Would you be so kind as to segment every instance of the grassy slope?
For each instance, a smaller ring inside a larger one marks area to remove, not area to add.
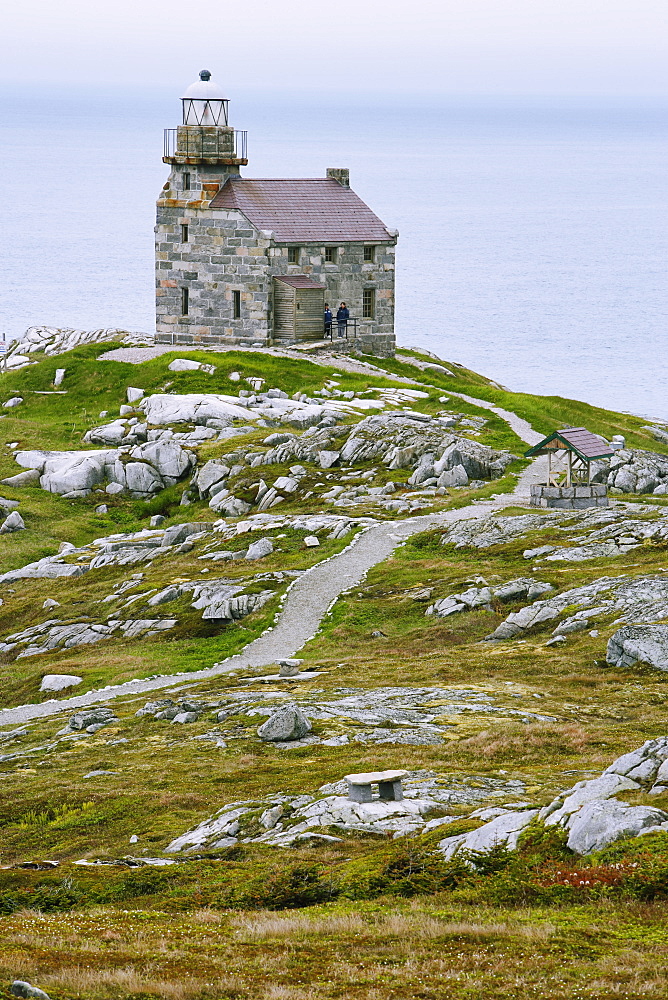
[[[280,852],[254,845],[170,871],[82,870],[66,862],[79,858],[125,855],[132,833],[152,853],[226,802],[267,793],[308,791],[345,773],[384,766],[433,769],[442,774],[520,777],[528,784],[527,798],[540,803],[590,771],[597,772],[621,752],[665,732],[666,678],[641,668],[615,672],[599,667],[613,623],[571,636],[563,647],[544,648],[549,628],[518,644],[479,644],[509,610],[479,611],[443,621],[424,617],[425,604],[412,599],[418,587],[433,586],[435,599],[460,588],[471,576],[506,579],[528,572],[522,549],[563,536],[545,531],[493,551],[444,549],[437,531],[415,537],[338,603],[304,656],[324,673],[308,684],[326,697],[336,690],[387,685],[465,687],[491,694],[498,703],[551,715],[556,722],[524,723],[475,715],[454,717],[447,744],[431,747],[354,745],[279,751],[256,741],[257,718],[240,715],[225,721],[226,751],[188,737],[211,730],[211,716],[176,734],[171,726],[133,717],[143,698],[114,703],[122,721],[90,738],[0,765],[0,859],[3,863],[50,856],[64,861],[58,873],[0,871],[0,909],[17,911],[0,919],[2,978],[30,978],[57,998],[248,997],[287,1000],[354,996],[366,999],[472,997],[658,998],[667,995],[664,884],[668,884],[668,837],[639,838],[604,862],[628,865],[638,849],[650,874],[587,887],[561,886],[554,871],[574,865],[557,842],[526,850],[514,868],[503,856],[471,880],[432,861],[434,837],[383,846],[375,838],[349,837],[342,844]],[[286,387],[313,392],[331,374],[345,389],[384,384],[377,377],[340,375],[310,364],[255,356],[185,354],[220,365],[223,376],[167,374],[170,355],[138,367],[96,361],[91,347],[14,375],[5,396],[46,385],[47,367],[65,367],[90,388],[100,380],[102,402],[85,412],[85,395],[30,399],[20,413],[0,421],[0,434],[25,446],[75,447],[102,408],[114,415],[128,383],[154,390],[173,380],[173,389],[233,391],[226,374],[235,368]],[[85,674],[86,684],[210,663],[262,629],[273,612],[271,603],[227,636],[190,633],[143,645],[113,643],[49,657],[49,669]],[[559,423],[581,423],[602,433],[625,432],[630,443],[659,450],[639,429],[641,420],[561,400],[509,394],[460,369],[457,380],[389,361],[391,371],[440,386],[420,408],[438,410],[440,389],[456,389],[518,411],[546,433]],[[109,531],[146,525],[146,510],[125,499],[104,518],[93,514],[93,501],[66,501],[34,491],[6,491],[30,511],[30,532],[0,540],[20,563],[32,545],[40,555],[65,537],[80,543]],[[647,546],[614,560],[552,565],[534,574],[564,589],[606,574],[655,572],[666,563],[666,549]],[[3,636],[13,621],[36,613],[53,583],[30,580],[0,610]],[[29,660],[2,668],[7,701],[34,695],[36,678],[45,668]],[[336,542],[312,555],[288,537],[261,570],[299,566],[335,551]],[[73,581],[67,600],[92,602],[128,573],[108,570],[108,579]],[[187,690],[186,694],[211,700],[239,687],[239,678],[222,678]],[[144,568],[147,587],[193,571],[191,562]],[[174,521],[206,516],[207,507],[167,508]],[[256,910],[271,905],[292,908],[316,904],[304,914],[277,915]],[[36,729],[43,745],[64,722],[56,717]],[[93,769],[118,771],[102,780],[83,779]],[[490,423],[490,433],[511,440],[503,426]],[[10,475],[17,467],[7,458],[0,471]],[[68,408],[75,431],[63,422]]]

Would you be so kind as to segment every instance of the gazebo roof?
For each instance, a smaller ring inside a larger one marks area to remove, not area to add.
[[[603,438],[582,427],[575,428],[571,427],[554,432],[536,445],[525,452],[525,457],[531,457],[557,450],[567,450],[573,452],[582,460],[586,462],[596,459],[610,456],[614,454],[613,450]]]

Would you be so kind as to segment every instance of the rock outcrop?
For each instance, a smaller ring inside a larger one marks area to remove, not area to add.
[[[560,622],[553,634],[563,634],[588,628],[591,619],[613,613],[631,623],[650,623],[662,618],[668,618],[668,580],[663,576],[640,576],[602,577],[590,584],[569,590],[544,600],[539,600],[517,612],[511,613],[488,638],[495,640],[511,639],[523,635],[529,630],[558,619],[565,609],[569,610],[568,616]],[[580,609],[573,613],[573,607]]]
[[[597,778],[581,781],[555,798],[549,805],[541,809],[509,810],[471,833],[446,838],[439,843],[439,848],[447,858],[473,851],[489,851],[497,845],[504,845],[510,849],[516,848],[521,834],[532,821],[543,823],[546,827],[559,826],[567,832],[567,847],[577,854],[588,854],[622,838],[657,831],[668,832],[668,813],[655,807],[628,804],[618,798],[626,793],[643,791],[654,794],[668,790],[668,736],[645,742],[642,747],[617,759]]]
[[[625,668],[640,662],[664,671],[668,671],[668,624],[645,624],[623,626],[609,639],[606,654],[606,662],[611,666]]]

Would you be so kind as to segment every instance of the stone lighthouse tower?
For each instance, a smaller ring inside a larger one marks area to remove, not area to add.
[[[261,346],[277,343],[320,342],[333,331],[323,323],[324,303],[346,302],[349,315],[344,325],[337,325],[339,348],[381,355],[394,353],[394,255],[398,232],[388,228],[350,188],[348,169],[328,168],[324,177],[298,180],[265,180],[241,178],[239,166],[246,165],[246,132],[235,131],[229,124],[227,98],[205,69],[182,97],[182,123],[175,129],[166,129],[163,160],[172,168],[157,202],[156,244],[156,342],[187,345],[230,344]]]
[[[175,129],[165,129],[163,161],[171,165],[169,177],[157,202],[156,241],[156,332],[171,334],[171,340],[186,343],[201,340],[200,334],[207,331],[198,330],[192,321],[197,314],[196,302],[204,288],[200,287],[199,276],[187,263],[189,255],[196,253],[201,240],[200,227],[203,212],[228,179],[239,176],[239,167],[248,163],[246,156],[247,133],[236,131],[229,125],[229,101],[208,70],[202,70],[197,81],[187,88],[182,98],[182,123]]]

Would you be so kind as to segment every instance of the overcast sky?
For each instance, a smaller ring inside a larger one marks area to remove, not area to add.
[[[205,65],[229,91],[271,91],[274,97],[297,92],[305,95],[352,93],[360,99],[420,95],[425,98],[452,94],[665,96],[668,89],[668,5],[665,0],[334,0],[200,0],[5,0],[2,16],[0,82],[20,86],[29,80],[59,84],[133,84],[141,81],[159,88],[181,88]]]

